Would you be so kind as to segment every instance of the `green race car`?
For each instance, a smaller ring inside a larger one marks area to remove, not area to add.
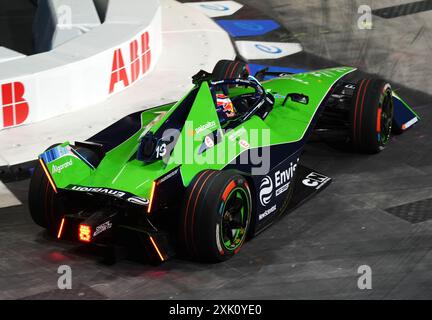
[[[67,142],[53,146],[40,155],[31,180],[29,195],[29,208],[33,220],[56,238],[100,245],[136,248],[143,247],[153,261],[164,261],[174,254],[182,254],[198,260],[214,262],[226,260],[238,252],[246,240],[268,227],[280,217],[329,184],[331,178],[300,165],[301,152],[313,133],[338,137],[347,147],[361,152],[378,153],[388,144],[392,131],[403,131],[418,121],[418,116],[394,93],[387,82],[377,79],[364,79],[352,84],[345,78],[356,69],[343,67],[298,74],[274,74],[265,69],[251,76],[247,65],[241,61],[222,60],[218,63],[212,73],[201,71],[193,77],[193,87],[180,101],[134,113],[122,119],[84,142]]]

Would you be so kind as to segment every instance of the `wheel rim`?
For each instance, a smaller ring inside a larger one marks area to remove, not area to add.
[[[249,216],[249,200],[246,191],[241,188],[234,188],[228,196],[222,208],[221,229],[221,236],[222,242],[225,248],[230,251],[234,251],[240,247],[245,239]]]
[[[387,92],[384,98],[381,108],[382,108],[380,122],[380,129],[379,136],[381,144],[384,145],[389,141],[392,127],[393,115],[393,107],[391,93]]]

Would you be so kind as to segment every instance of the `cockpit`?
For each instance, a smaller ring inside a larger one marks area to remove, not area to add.
[[[272,110],[274,105],[274,97],[270,94],[266,93],[259,81],[250,75],[247,79],[226,79],[218,81],[211,81],[209,84],[216,110],[222,127],[232,127],[251,118],[253,115],[257,115],[264,120]]]

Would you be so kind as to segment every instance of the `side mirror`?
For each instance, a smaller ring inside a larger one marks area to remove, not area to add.
[[[297,103],[303,104],[305,105],[309,104],[309,97],[303,94],[296,93],[292,93],[287,95],[282,104],[284,107],[289,98],[291,98],[291,100]]]

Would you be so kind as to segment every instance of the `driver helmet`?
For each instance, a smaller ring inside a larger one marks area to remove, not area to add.
[[[234,106],[230,98],[224,94],[217,94],[216,97],[216,104],[217,102],[216,109],[219,117],[222,122],[222,120],[224,121],[235,117],[237,114],[235,110]]]

